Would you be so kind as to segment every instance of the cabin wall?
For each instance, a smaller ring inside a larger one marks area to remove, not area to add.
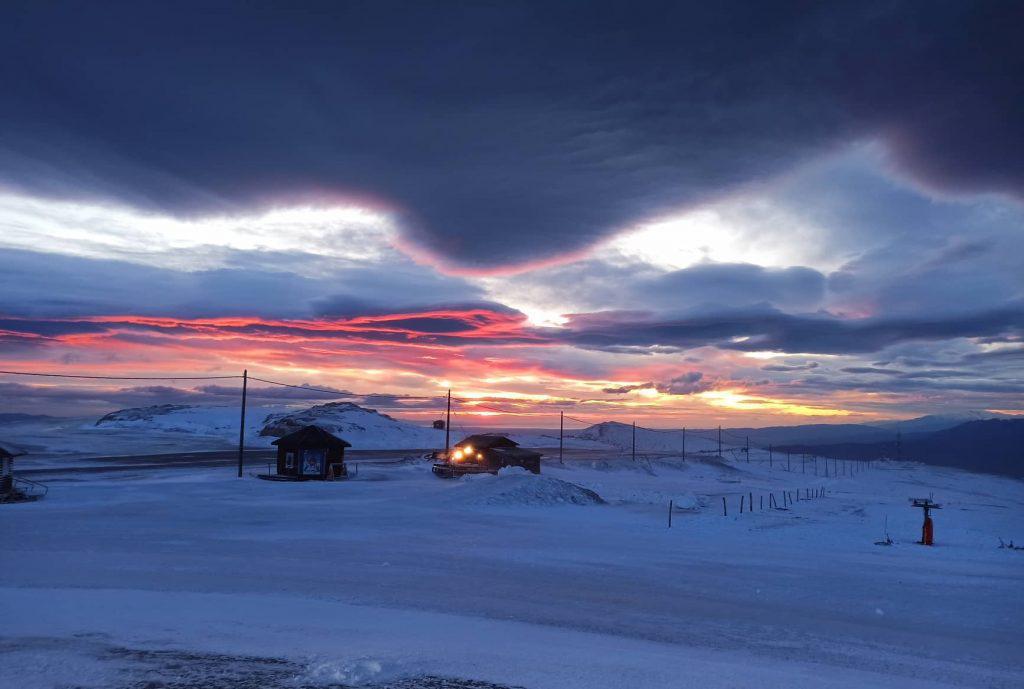
[[[279,447],[277,455],[277,474],[302,478],[322,479],[328,476],[331,464],[339,464],[344,465],[344,448],[333,449],[323,448],[296,448],[288,449]],[[292,453],[292,458],[289,463],[288,453]],[[321,451],[323,453],[322,461],[318,455]],[[313,470],[314,465],[318,468]]]

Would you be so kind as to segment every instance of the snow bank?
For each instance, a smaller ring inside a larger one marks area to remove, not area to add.
[[[594,491],[569,482],[541,474],[537,475],[518,467],[509,467],[501,470],[497,475],[485,474],[462,477],[457,490],[457,498],[461,503],[469,505],[592,505],[605,503],[600,495]]]

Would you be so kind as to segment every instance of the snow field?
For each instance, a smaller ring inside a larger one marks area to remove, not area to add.
[[[5,544],[0,607],[7,667],[20,668],[16,686],[62,687],[72,675],[81,686],[118,687],[130,665],[86,644],[280,658],[296,664],[298,685],[385,685],[404,677],[440,675],[530,687],[878,687],[1021,686],[1017,642],[1024,618],[1021,552],[997,549],[997,537],[1020,540],[1024,500],[1021,481],[944,469],[883,463],[855,478],[807,477],[759,463],[662,460],[546,463],[540,476],[516,471],[452,482],[434,478],[427,464],[361,467],[358,481],[286,485],[232,477],[230,470],[177,470],[130,476],[54,481],[46,501],[5,507],[0,524]],[[779,510],[733,513],[738,495],[825,484],[830,496]],[[937,547],[915,546],[921,517],[906,499],[931,493],[945,506],[935,514]],[[876,547],[886,515],[895,546]],[[666,526],[669,499],[680,503],[671,531]],[[599,494],[604,504],[572,500],[585,490]],[[731,501],[728,518],[719,513],[722,496]]]

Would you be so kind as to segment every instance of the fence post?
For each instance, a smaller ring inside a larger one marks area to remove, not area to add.
[[[243,371],[243,382],[241,404],[241,414],[239,440],[237,477],[243,477],[244,449],[245,420],[246,410],[247,382],[247,369]]]
[[[672,528],[672,522],[673,504],[673,500],[670,499],[669,505],[668,520],[668,528]]]
[[[727,504],[726,497],[722,496],[723,512],[723,516],[727,516]]]
[[[564,411],[560,411],[560,424],[559,447],[559,463],[564,465],[563,456],[563,444],[564,422]]]
[[[744,510],[744,502],[745,496],[741,495],[741,499],[739,509],[740,514],[743,514]]]

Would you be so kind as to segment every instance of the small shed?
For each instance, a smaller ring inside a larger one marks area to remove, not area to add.
[[[436,475],[444,477],[460,476],[469,473],[497,473],[501,468],[513,466],[522,467],[535,474],[539,474],[542,454],[533,450],[522,448],[506,436],[498,434],[474,434],[457,443],[449,454],[441,461],[434,464],[433,471]]]
[[[346,478],[348,474],[344,459],[344,450],[352,445],[318,426],[309,425],[276,440],[271,443],[277,447],[277,475],[269,478],[276,478],[284,480],[320,480]]]
[[[2,446],[0,446],[0,494],[5,494],[13,492],[14,485],[13,478],[13,460],[15,455],[10,451]]]
[[[0,446],[0,503],[22,502],[36,500],[44,496],[48,491],[47,486],[42,483],[21,477],[15,479],[13,465],[14,457],[24,454],[23,452],[16,452],[4,446]]]

